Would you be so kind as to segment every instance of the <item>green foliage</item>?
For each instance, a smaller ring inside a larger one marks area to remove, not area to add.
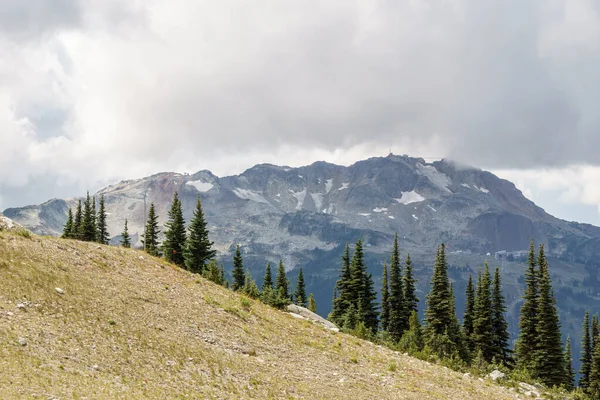
[[[289,283],[282,260],[280,260],[276,277],[276,282],[275,287],[278,294],[282,294],[282,296],[289,299],[290,298],[289,287]]]
[[[406,311],[409,315],[414,311],[418,311],[418,304],[419,300],[416,294],[416,287],[415,285],[417,281],[414,277],[412,263],[411,258],[409,253],[407,253],[407,257],[405,263],[404,274],[403,279],[404,299]]]
[[[308,309],[313,312],[316,313],[317,308],[315,299],[313,293],[311,293],[309,294],[308,303]]]
[[[124,228],[122,233],[121,234],[121,246],[126,248],[130,248],[131,246],[131,240],[130,236],[128,232],[128,223],[127,219],[125,219]]]
[[[589,380],[589,385],[587,389],[587,394],[593,399],[600,399],[600,346],[595,346],[593,350],[591,370]]]
[[[189,226],[189,231],[184,250],[183,249],[185,267],[190,271],[198,273],[202,271],[206,263],[216,256],[216,250],[212,249],[213,242],[209,238],[209,233],[202,208],[200,197],[198,196],[195,210]]]
[[[380,318],[381,328],[384,332],[388,330],[389,314],[389,295],[388,272],[388,268],[387,263],[384,263],[384,266],[382,278],[381,299],[382,299],[381,306],[381,311]]]
[[[263,303],[278,309],[282,309],[287,306],[290,302],[289,298],[283,296],[283,292],[277,292],[271,287],[268,286],[263,289],[260,298]]]
[[[267,262],[265,270],[265,274],[264,276],[261,290],[264,292],[267,287],[269,287],[273,290],[273,282],[270,262]]]
[[[80,233],[81,229],[82,213],[82,204],[81,200],[78,200],[78,204],[76,210],[71,233],[71,238],[81,240],[81,236]]]
[[[96,238],[99,243],[104,244],[108,244],[110,239],[109,234],[107,228],[107,216],[105,207],[105,203],[104,194],[102,194],[100,198],[99,204],[99,208],[97,216],[96,233]]]
[[[597,314],[592,317],[591,330],[591,345],[592,349],[595,349],[600,333],[600,328],[599,324],[598,315]]]
[[[475,349],[474,343],[472,338],[474,325],[475,295],[475,291],[472,279],[472,275],[469,275],[465,295],[465,310],[463,320],[463,331],[465,336],[466,344],[470,351],[474,351]]]
[[[579,386],[585,390],[589,387],[591,370],[592,362],[592,351],[590,333],[589,311],[586,310],[583,323],[582,329],[581,352],[581,366],[579,371],[580,375]]]
[[[538,273],[536,268],[535,247],[533,239],[531,239],[528,263],[528,268],[525,273],[525,278],[526,286],[523,297],[524,302],[520,310],[520,318],[519,323],[520,333],[515,348],[517,364],[521,369],[527,369],[533,366],[537,345],[537,332],[538,294]]]
[[[487,263],[485,263],[483,274],[479,273],[473,318],[473,329],[472,340],[476,351],[481,352],[483,357],[486,362],[491,362],[495,354],[493,347],[493,341],[492,310],[492,302],[490,289],[491,283],[489,269]]]
[[[92,208],[92,202],[88,190],[87,194],[86,199],[83,206],[83,210],[81,219],[81,223],[79,227],[79,236],[80,240],[91,242],[96,240],[95,219],[95,215]]]
[[[243,261],[239,245],[236,245],[236,249],[235,254],[233,260],[233,271],[232,273],[233,277],[233,281],[232,290],[237,291],[243,288],[245,283],[245,276],[243,266]]]
[[[246,270],[244,283],[243,292],[245,294],[249,297],[255,299],[259,299],[261,295],[261,293],[256,283],[253,278],[252,278],[249,270]]]
[[[215,259],[211,259],[205,267],[202,272],[202,276],[207,279],[219,285],[223,286],[224,284],[223,273],[222,268],[219,267],[217,262]]]
[[[186,243],[186,232],[181,203],[177,192],[175,192],[173,198],[172,204],[168,214],[168,220],[165,226],[165,238],[162,244],[163,252],[166,260],[180,266],[184,266],[184,250]],[[192,272],[201,273],[203,269],[192,271]]]
[[[572,367],[572,353],[570,336],[568,336],[565,346],[564,359],[566,375],[565,378],[565,388],[570,391],[574,388],[575,377],[575,373]]]
[[[332,311],[329,317],[330,320],[339,326],[343,325],[347,309],[354,299],[350,290],[350,284],[352,277],[349,249],[348,243],[347,242],[342,257],[342,264],[340,268],[339,277],[334,287],[334,297],[332,307]]]
[[[409,322],[409,329],[403,335],[398,345],[402,351],[408,352],[411,354],[422,351],[424,345],[423,340],[423,334],[420,322],[418,318],[417,312],[413,310],[410,317]]]
[[[364,322],[365,321],[359,321],[356,325],[351,334],[361,339],[367,340],[371,340],[373,336],[373,334],[372,330],[368,329]]]
[[[504,365],[508,365],[511,360],[511,351],[509,347],[509,341],[510,337],[508,331],[508,323],[506,322],[505,315],[506,310],[505,301],[502,291],[502,283],[499,268],[495,269],[492,294],[492,303],[491,307],[492,311],[492,328],[493,338],[492,343],[493,355],[492,359],[495,359]]]
[[[154,203],[151,203],[148,215],[148,219],[146,223],[145,230],[143,237],[144,250],[149,254],[154,256],[158,256],[158,250],[159,246],[158,239],[158,234],[161,232],[158,228],[158,216],[155,211],[155,207]]]
[[[300,268],[297,280],[296,290],[294,294],[294,300],[295,304],[300,305],[298,306],[306,307],[307,303],[306,291],[305,287],[304,276],[302,268]]]
[[[394,240],[392,252],[390,260],[390,293],[388,303],[389,310],[388,325],[388,330],[393,341],[397,342],[400,340],[404,332],[408,327],[408,312],[404,295],[403,283],[398,242],[398,236],[396,233]]]
[[[354,303],[351,303],[345,313],[343,317],[343,322],[341,325],[344,330],[348,332],[353,331],[359,321],[358,315],[358,311]]]
[[[68,213],[67,220],[63,228],[63,233],[61,237],[64,238],[72,238],[73,236],[73,222],[74,224],[72,210],[73,209],[69,208]]]

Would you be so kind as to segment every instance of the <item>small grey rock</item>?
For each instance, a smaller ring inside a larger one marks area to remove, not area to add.
[[[506,376],[504,373],[498,370],[495,370],[486,376],[490,379],[494,381],[496,381],[505,378]]]
[[[96,370],[97,371],[99,370],[99,366],[96,364],[95,363],[92,367],[92,369]]]
[[[64,295],[64,290],[58,287],[56,287],[55,290],[57,293],[62,295],[63,293]]]
[[[16,306],[17,309],[20,309],[25,310],[26,308],[25,304],[21,303],[18,303]]]
[[[27,344],[27,342],[25,338],[20,338],[19,337],[18,342],[21,346],[26,346]]]

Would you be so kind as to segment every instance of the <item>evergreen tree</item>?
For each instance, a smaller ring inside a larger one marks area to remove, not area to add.
[[[388,304],[389,296],[388,271],[387,263],[384,263],[384,267],[382,279],[381,300],[382,298],[381,307],[381,313],[380,318],[381,328],[384,332],[388,330],[389,313],[389,308]]]
[[[253,278],[252,278],[249,270],[246,270],[244,281],[244,285],[243,290],[244,294],[251,298],[256,299],[260,298],[261,294],[256,283]]]
[[[414,278],[411,258],[409,252],[406,259],[403,279],[404,299],[406,311],[409,315],[414,311],[418,311],[418,304],[419,300],[416,294],[416,279]]]
[[[102,194],[100,198],[99,204],[99,208],[97,216],[97,221],[96,228],[97,232],[96,236],[98,242],[105,245],[109,243],[109,234],[107,230],[107,220],[106,222],[107,216],[105,206],[104,194]]]
[[[590,334],[589,311],[586,310],[583,323],[582,329],[581,352],[581,359],[580,357],[581,364],[579,372],[580,373],[579,386],[584,390],[588,389],[590,382],[590,378],[592,363],[592,344]]]
[[[218,266],[217,260],[211,259],[203,270],[202,272],[202,276],[207,279],[223,287],[224,282],[223,269]]]
[[[233,260],[233,285],[232,287],[235,292],[243,288],[245,283],[245,275],[243,267],[243,261],[239,245],[237,245],[235,254]]]
[[[363,322],[366,328],[372,332],[373,334],[377,332],[378,326],[378,316],[376,300],[377,295],[374,286],[372,275],[373,274],[365,274],[365,280],[362,293],[359,298],[359,314],[360,322]]]
[[[86,199],[84,203],[82,217],[81,219],[80,232],[79,232],[81,240],[90,242],[95,241],[96,234],[95,230],[94,221],[95,215],[94,217],[92,206],[92,202],[88,190],[87,194]]]
[[[130,236],[128,232],[128,223],[127,219],[125,219],[124,228],[122,233],[121,236],[122,237],[121,242],[122,247],[129,248],[131,247],[131,240]]]
[[[163,252],[166,260],[180,266],[184,266],[185,262],[184,255],[184,251],[186,243],[186,229],[181,204],[177,192],[175,192],[172,200],[171,208],[168,213],[168,221],[165,225],[166,230],[164,231],[165,238],[162,245],[163,247]],[[201,273],[202,271],[202,267],[200,270],[192,272]]]
[[[530,244],[530,248],[528,262],[528,268],[525,273],[525,278],[526,286],[523,297],[524,302],[520,310],[520,316],[519,325],[520,331],[515,350],[518,366],[527,369],[531,367],[534,361],[538,340],[538,336],[536,327],[538,310],[538,273],[536,268],[535,248],[533,238]]]
[[[492,345],[492,355],[499,361],[507,365],[510,357],[508,325],[505,318],[505,314],[506,310],[504,297],[502,293],[502,286],[499,268],[496,268],[495,271],[493,283],[492,298],[491,296],[492,324],[491,322],[493,336]]]
[[[330,315],[330,320],[339,326],[343,325],[346,312],[353,299],[349,288],[352,277],[349,249],[348,243],[347,242],[342,257],[342,264],[340,268],[339,277],[336,283],[335,288],[336,294],[332,306],[332,311]]]
[[[470,361],[470,352],[466,344],[466,340],[465,339],[456,315],[455,298],[453,291],[453,285],[451,281],[449,284],[450,302],[450,309],[451,315],[450,324],[446,332],[449,339],[453,346],[452,353],[448,353],[452,356],[457,355],[461,358],[460,359],[466,362]]]
[[[390,276],[389,281],[390,289],[390,293],[388,301],[389,314],[388,319],[388,330],[393,341],[398,342],[407,328],[408,314],[407,305],[404,296],[404,291],[401,267],[400,264],[400,256],[398,242],[398,235],[396,234],[394,239],[392,252],[390,260]]]
[[[159,247],[158,238],[160,231],[158,228],[158,216],[155,211],[154,203],[151,203],[145,228],[144,237],[143,242],[145,251],[149,254],[153,256],[158,256],[158,251]]]
[[[68,213],[67,220],[64,226],[63,231],[62,238],[70,238],[72,237],[73,225],[73,215],[72,210],[73,209],[69,208]]]
[[[183,252],[185,265],[187,270],[198,273],[202,271],[206,263],[216,256],[216,250],[212,249],[213,242],[209,240],[209,233],[202,208],[200,197],[198,196],[194,213],[189,225],[189,232]],[[243,269],[241,273],[243,276]]]
[[[94,235],[94,239],[91,241],[98,241],[99,243],[98,235],[98,231],[97,222],[98,218],[96,210],[96,202],[95,195],[94,197],[93,195],[91,205],[92,203],[92,214],[91,212],[92,218],[92,224]]]
[[[600,328],[599,323],[598,316],[597,314],[593,316],[592,315],[591,332],[591,341],[592,355],[597,343],[597,341],[599,337],[600,333]]]
[[[264,292],[267,287],[273,289],[273,282],[272,277],[271,266],[270,262],[267,262],[261,290]]]
[[[472,276],[469,274],[465,295],[466,302],[465,303],[465,310],[463,318],[463,330],[466,340],[467,346],[472,353],[475,348],[472,336],[473,334],[473,329],[475,302],[475,291],[472,280]]]
[[[552,288],[550,275],[544,252],[544,246],[540,245],[538,258],[539,274],[539,294],[536,326],[537,338],[538,342],[536,347],[534,376],[550,387],[554,385],[558,386],[565,382],[564,353],[563,353],[559,319],[556,308],[556,302]]]
[[[287,278],[284,266],[282,260],[280,260],[276,277],[276,289],[277,293],[284,297],[284,298],[289,299],[290,296],[289,291],[289,282]]]
[[[589,385],[587,389],[587,393],[591,399],[600,399],[600,346],[596,346],[593,351],[592,358],[591,368],[589,380]]]
[[[305,288],[304,276],[302,268],[300,268],[297,280],[296,290],[294,296],[295,304],[300,305],[298,306],[306,307],[307,305],[307,300]]]
[[[429,345],[434,351],[437,343],[439,343],[437,336],[441,336],[446,334],[451,323],[452,315],[450,308],[451,303],[444,243],[438,248],[434,271],[431,280],[431,288],[427,298],[427,308],[425,311],[425,328],[424,335],[425,343]]]
[[[316,302],[313,293],[311,293],[309,294],[308,303],[308,309],[313,312],[316,313]]]
[[[565,384],[565,388],[570,391],[573,390],[574,386],[575,379],[575,375],[574,371],[572,367],[572,353],[570,336],[568,336],[566,341],[564,358],[565,360],[565,365],[566,375],[565,380],[566,380]]]
[[[81,200],[78,200],[78,204],[77,206],[73,224],[71,232],[71,238],[78,239],[76,240],[81,240],[81,236],[80,234],[81,230],[82,214],[82,204]]]

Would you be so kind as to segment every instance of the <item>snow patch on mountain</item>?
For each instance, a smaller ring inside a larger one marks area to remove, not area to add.
[[[416,167],[418,172],[425,176],[436,186],[440,189],[447,192],[451,192],[449,188],[448,188],[451,184],[451,180],[448,176],[443,173],[439,172],[434,166],[427,166],[417,162]]]
[[[249,190],[245,189],[237,188],[233,190],[233,192],[238,198],[249,200],[260,203],[270,204],[263,196],[262,194],[256,191]]]
[[[419,219],[416,215],[412,214],[412,216],[415,220],[419,220]]]
[[[437,212],[437,210],[433,207],[431,205],[427,205],[427,207],[431,209],[432,211]]]
[[[195,188],[199,192],[207,192],[211,189],[212,189],[214,185],[212,183],[200,181],[188,181],[186,184]]]
[[[389,210],[386,208],[381,208],[377,207],[372,210],[372,211],[376,213],[386,212]]]
[[[401,197],[399,198],[395,198],[396,201],[401,204],[407,205],[413,203],[421,202],[425,200],[427,200],[426,199],[417,193],[413,190],[414,191],[406,192],[401,192]]]
[[[327,179],[326,181],[325,190],[326,188],[326,193],[329,193],[331,190],[333,186],[333,179]]]
[[[485,188],[476,186],[474,186],[474,188],[484,193],[489,193],[489,190]]]
[[[312,198],[314,203],[317,210],[321,209],[321,208],[323,201],[324,194],[320,193],[311,193],[310,195]]]
[[[295,191],[291,190],[290,191],[297,200],[296,210],[301,210],[303,207],[305,199],[307,193],[307,189],[305,187],[303,190],[299,192],[293,192]]]
[[[350,182],[349,184],[349,182],[344,182],[343,184],[342,182],[342,186],[337,190],[340,191],[346,189],[350,188],[349,187]]]
[[[470,189],[471,188],[469,184],[463,183],[460,185],[462,186]]]
[[[366,217],[370,216],[370,213],[358,213],[358,215]]]

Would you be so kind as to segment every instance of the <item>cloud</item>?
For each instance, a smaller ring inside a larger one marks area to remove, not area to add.
[[[371,1],[344,2],[327,0],[317,2],[262,0],[250,3],[239,1],[129,1],[60,0],[50,11],[42,0],[24,7],[19,1],[10,1],[11,24],[0,29],[0,46],[8,56],[0,61],[0,89],[6,98],[0,102],[0,114],[11,128],[3,131],[3,141],[13,143],[13,155],[2,165],[22,165],[16,179],[11,168],[0,170],[0,185],[22,185],[41,175],[87,187],[111,180],[166,170],[208,168],[221,175],[238,172],[255,163],[304,164],[321,158],[348,163],[350,154],[357,159],[390,151],[428,157],[448,157],[485,168],[516,169],[598,163],[600,82],[595,70],[600,61],[600,10],[592,0],[546,1],[489,0]],[[14,193],[5,202],[25,201]]]

